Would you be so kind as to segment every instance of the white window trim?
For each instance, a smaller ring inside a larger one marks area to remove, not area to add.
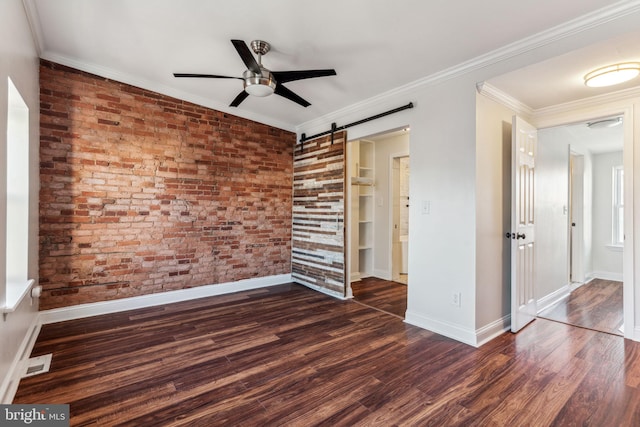
[[[5,276],[0,284],[0,313],[7,313],[15,311],[21,302],[29,292],[35,281],[28,279],[29,201],[29,110],[24,100],[10,78],[7,78],[7,119],[6,152],[6,187],[1,189],[5,207],[6,221],[2,244],[5,248],[5,257],[4,264]]]

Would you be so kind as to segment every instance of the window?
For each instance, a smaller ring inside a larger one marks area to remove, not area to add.
[[[612,245],[622,246],[624,242],[624,172],[622,166],[615,166],[613,169],[613,180],[612,205],[613,209],[612,214]]]
[[[29,288],[30,283],[28,279],[28,242],[29,194],[29,111],[27,105],[9,77],[8,82],[8,101],[6,155],[6,228],[5,239],[6,261],[5,267],[6,271],[4,301],[0,301],[0,305],[6,311],[10,311],[15,308]]]

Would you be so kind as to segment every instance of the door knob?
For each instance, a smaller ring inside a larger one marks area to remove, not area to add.
[[[516,236],[517,239],[525,239],[526,237],[527,236],[523,233],[518,233]]]

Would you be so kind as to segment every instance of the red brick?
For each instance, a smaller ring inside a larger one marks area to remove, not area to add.
[[[92,302],[291,272],[292,187],[295,134],[42,60],[41,65],[41,118],[40,279],[45,288],[41,302],[42,309]]]

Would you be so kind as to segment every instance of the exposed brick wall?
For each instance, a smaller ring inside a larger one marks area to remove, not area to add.
[[[291,272],[292,175],[295,134],[48,62],[42,60],[40,69],[41,103],[40,282],[44,290],[40,305],[44,309],[153,293]]]

